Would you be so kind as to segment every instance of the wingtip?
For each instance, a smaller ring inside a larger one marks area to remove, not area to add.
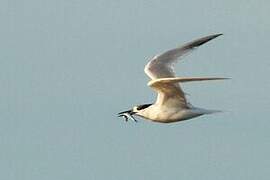
[[[222,33],[219,33],[217,34],[213,35],[217,37],[225,34]]]
[[[222,33],[218,33],[218,34],[209,35],[201,38],[199,39],[197,39],[189,43],[184,47],[188,48],[191,48],[198,47],[218,37],[219,36],[223,35]]]
[[[212,35],[212,38],[209,39],[212,39],[216,38],[225,34],[223,34],[223,33],[220,33]]]
[[[222,77],[221,78],[219,77],[215,78],[212,79],[214,80],[230,80],[232,78],[230,78],[224,77],[226,78]]]

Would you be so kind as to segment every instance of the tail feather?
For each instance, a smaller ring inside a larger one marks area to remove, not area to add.
[[[205,114],[211,114],[224,112],[220,110],[205,110]]]
[[[213,110],[211,109],[212,110],[208,109],[199,108],[195,107],[196,110],[197,108],[197,112],[198,111],[202,114],[209,114],[220,113],[224,111],[218,110]]]

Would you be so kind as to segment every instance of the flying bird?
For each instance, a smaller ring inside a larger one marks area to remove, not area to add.
[[[197,81],[220,80],[224,80],[229,78],[213,77],[176,77],[173,67],[177,61],[187,54],[193,51],[198,47],[219,36],[223,34],[216,34],[203,37],[195,40],[185,44],[183,46],[173,49],[167,51],[159,55],[154,56],[146,65],[144,69],[145,73],[152,79],[148,82],[148,86],[152,88],[157,94],[157,98],[155,103],[139,105],[135,106],[130,110],[125,111],[118,113],[118,117],[124,117],[127,122],[130,119],[136,122],[138,121],[132,116],[135,115],[151,121],[163,123],[169,123],[181,121],[197,117],[206,114],[210,114],[220,112],[222,111],[217,110],[210,110],[193,106],[190,102],[188,102],[184,92],[181,88],[180,84],[183,83]]]

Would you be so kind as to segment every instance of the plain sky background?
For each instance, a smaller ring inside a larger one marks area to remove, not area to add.
[[[269,116],[270,100],[270,60],[269,49],[270,19],[270,0],[229,0],[223,1],[211,0],[197,1],[193,0],[155,1],[141,0],[133,1],[121,0],[117,1],[67,0],[1,0],[0,5],[0,119],[0,180],[7,180],[127,180],[157,180],[180,179],[195,180],[199,179],[216,180],[268,180],[270,175],[270,120]],[[152,56],[168,49],[173,48],[191,40],[215,33],[224,33],[224,35],[204,45],[176,66],[176,71],[179,76],[218,76],[231,77],[232,80],[222,82],[190,83],[184,86],[185,91],[190,94],[189,98],[194,106],[224,110],[224,113],[208,116],[204,116],[188,121],[170,124],[153,123],[140,119],[140,123],[126,122],[121,118],[117,118],[116,113],[138,104],[154,102],[156,96],[146,85],[148,78],[143,72],[144,66]]]

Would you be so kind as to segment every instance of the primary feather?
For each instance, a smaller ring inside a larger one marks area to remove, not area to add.
[[[223,34],[215,34],[198,39],[185,44],[183,46],[173,49],[167,51],[159,55],[154,56],[154,58],[150,60],[150,62],[146,65],[144,70],[147,75],[152,79],[162,78],[169,77],[175,77],[175,74],[173,68],[173,64],[179,59],[186,54],[190,52],[201,45]]]

